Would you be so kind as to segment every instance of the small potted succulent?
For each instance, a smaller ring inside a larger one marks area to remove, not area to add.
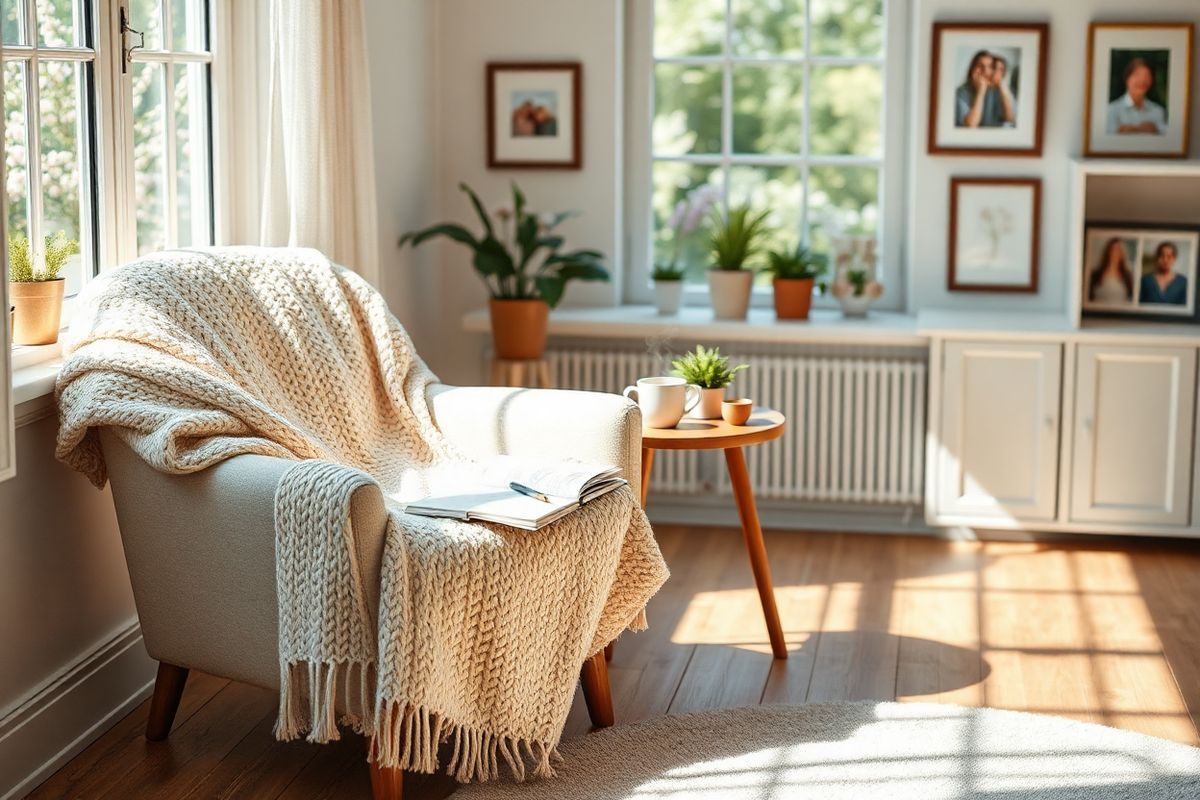
[[[747,205],[730,208],[725,215],[714,214],[708,243],[714,264],[708,271],[708,280],[714,317],[718,319],[746,319],[754,275],[747,262],[760,251],[766,231],[767,211],[756,213]]]
[[[720,189],[710,184],[706,184],[692,190],[676,204],[667,222],[667,228],[672,231],[671,253],[670,260],[665,263],[656,263],[652,274],[656,308],[659,315],[668,316],[677,314],[681,303],[687,266],[681,263],[684,245],[709,214],[720,195]]]
[[[824,256],[814,253],[802,245],[797,245],[793,251],[769,251],[766,270],[773,276],[774,305],[778,319],[807,320],[809,315],[815,284],[823,275],[828,265]]]
[[[608,281],[610,275],[603,265],[604,255],[597,250],[583,249],[560,253],[564,238],[554,232],[558,225],[577,214],[569,211],[552,214],[538,214],[527,208],[525,196],[516,184],[512,184],[512,205],[499,207],[493,217],[473,190],[463,182],[459,188],[467,195],[482,225],[482,232],[476,235],[463,226],[452,223],[440,223],[402,236],[400,246],[410,243],[415,247],[432,238],[442,236],[466,246],[473,251],[473,266],[490,293],[489,309],[496,356],[505,359],[538,359],[544,354],[549,310],[558,304],[568,283],[573,280]]]
[[[716,419],[722,416],[722,403],[727,388],[739,371],[749,368],[745,363],[731,368],[727,357],[721,355],[719,348],[706,348],[702,345],[697,345],[696,349],[672,361],[672,373],[689,383],[701,387],[701,401],[686,415],[693,418],[704,419]]]
[[[875,280],[876,262],[876,246],[874,237],[864,236],[835,237],[833,244],[835,254],[836,276],[831,288],[831,294],[839,301],[845,317],[865,317],[870,306],[883,292],[883,286]]]
[[[9,293],[12,309],[13,343],[24,345],[47,345],[57,341],[60,329],[65,280],[60,274],[70,258],[79,252],[79,243],[67,237],[66,232],[60,231],[54,235],[45,237],[42,270],[36,269],[30,241],[20,233],[10,235],[7,242],[10,274]]]

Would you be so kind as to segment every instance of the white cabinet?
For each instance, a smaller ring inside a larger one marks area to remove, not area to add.
[[[1193,431],[1196,394],[1196,349],[1185,347],[1123,346],[1081,344],[1077,350],[1077,359],[1071,482],[1070,521],[1083,522],[1187,526],[1192,485]]]
[[[945,343],[940,396],[940,416],[931,460],[936,472],[934,521],[960,519],[1049,521],[1055,517],[1057,490],[1062,347],[1059,343],[949,341]]]

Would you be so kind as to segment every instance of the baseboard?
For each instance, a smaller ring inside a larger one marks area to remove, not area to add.
[[[784,501],[759,500],[756,504],[762,528],[772,530],[819,531],[898,534],[912,534],[945,537],[946,531],[928,526],[919,507],[895,505],[874,505],[812,504]],[[652,523],[704,526],[739,526],[739,521],[733,496],[709,495],[702,496],[658,494],[651,492],[647,502],[647,513]]]
[[[0,800],[14,800],[25,795],[106,731],[151,694],[156,663],[145,653],[139,626],[135,620],[51,678],[25,701],[0,716]]]

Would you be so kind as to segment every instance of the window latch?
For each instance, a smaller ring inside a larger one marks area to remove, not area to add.
[[[135,50],[145,48],[145,33],[132,28],[129,23],[129,18],[127,9],[123,5],[120,9],[120,29],[122,37],[122,57],[121,70],[123,75],[128,72],[128,66],[132,61],[132,55]],[[128,34],[135,34],[139,36],[139,44],[131,46],[126,46],[127,38]]]

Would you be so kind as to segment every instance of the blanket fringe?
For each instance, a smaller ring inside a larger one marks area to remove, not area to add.
[[[647,630],[649,626],[646,609],[644,606],[628,625],[627,630],[634,632],[641,632]]]
[[[528,775],[538,778],[549,778],[555,775],[550,761],[561,760],[556,748],[549,742],[529,740],[453,723],[442,716],[425,708],[394,701],[381,701],[376,712],[374,745],[370,754],[370,760],[387,768],[399,768],[413,772],[432,773],[438,770],[438,746],[446,742],[452,743],[452,751],[444,771],[460,783],[497,779],[502,764],[507,766],[516,782],[524,781]]]
[[[340,740],[338,722],[364,735],[373,732],[366,726],[371,720],[370,710],[373,704],[374,671],[372,663],[314,662],[299,661],[281,664],[279,714],[274,731],[276,738],[282,741],[290,741],[304,736],[308,742],[321,743]],[[341,717],[336,716],[339,704],[343,712]]]

